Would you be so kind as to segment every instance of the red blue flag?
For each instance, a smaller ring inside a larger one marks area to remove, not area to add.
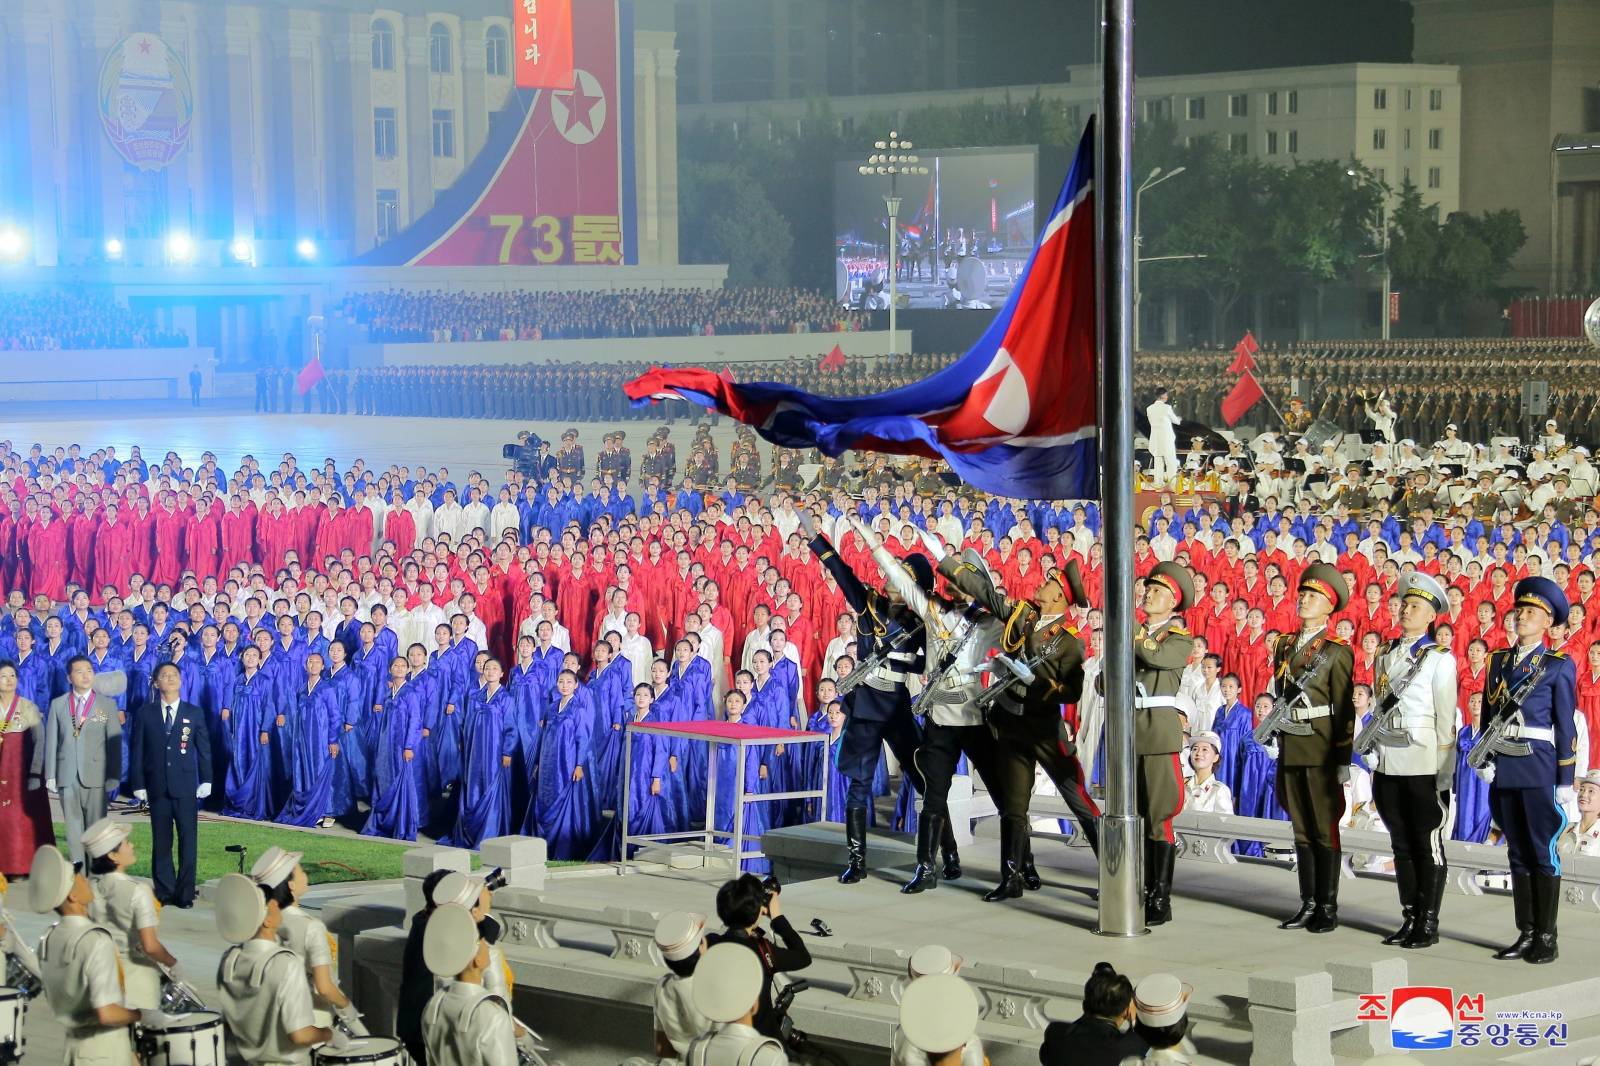
[[[987,492],[1015,498],[1070,499],[1098,497],[1096,256],[1092,124],[1084,133],[1069,173],[1033,251],[1006,304],[977,343],[954,364],[920,381],[882,394],[848,398],[820,397],[780,383],[732,383],[705,369],[654,368],[623,387],[637,407],[657,399],[680,398],[712,408],[755,427],[764,438],[787,448],[815,447],[834,457],[850,449],[944,458],[967,483]]]

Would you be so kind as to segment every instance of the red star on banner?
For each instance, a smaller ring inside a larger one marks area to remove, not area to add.
[[[574,87],[570,93],[564,94],[564,101],[567,105],[569,117],[568,129],[575,125],[581,125],[591,134],[595,132],[591,122],[593,110],[603,102],[603,95],[599,93],[591,95],[585,91],[583,77],[575,78]]]
[[[142,54],[150,54],[152,50],[153,44],[149,37],[141,38],[138,46],[139,50]]]

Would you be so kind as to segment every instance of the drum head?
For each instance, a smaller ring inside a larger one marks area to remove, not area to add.
[[[0,1001],[4,1001],[18,999],[23,999],[27,998],[21,990],[16,988],[0,986]]]
[[[142,1023],[142,1028],[154,1033],[170,1034],[185,1034],[221,1028],[223,1023],[220,1013],[207,1010],[169,1016],[163,1024]]]
[[[327,1044],[314,1051],[314,1063],[344,1066],[351,1064],[371,1064],[375,1066],[397,1066],[404,1061],[400,1043],[392,1038],[377,1036],[354,1038],[344,1049],[336,1049]]]

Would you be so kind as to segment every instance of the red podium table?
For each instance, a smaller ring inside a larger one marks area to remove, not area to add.
[[[754,851],[745,851],[744,814],[747,803],[818,798],[819,821],[827,806],[827,759],[819,760],[821,782],[818,788],[789,792],[755,793],[747,791],[745,777],[746,750],[756,747],[795,746],[810,743],[826,744],[829,738],[825,733],[783,729],[721,721],[694,721],[671,723],[634,722],[627,725],[624,737],[621,854],[620,872],[629,872],[631,846],[647,844],[664,845],[670,853],[695,853],[708,857],[721,852],[733,861],[736,872],[745,859],[764,857],[758,846]],[[705,828],[668,833],[634,835],[630,833],[633,735],[637,733],[650,733],[708,745],[708,762]],[[730,744],[735,750],[733,819],[729,830],[716,827],[717,764],[717,746]]]

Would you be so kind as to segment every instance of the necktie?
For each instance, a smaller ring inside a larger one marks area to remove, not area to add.
[[[168,733],[174,722],[175,708],[171,705],[164,705],[164,711],[165,728]]]

